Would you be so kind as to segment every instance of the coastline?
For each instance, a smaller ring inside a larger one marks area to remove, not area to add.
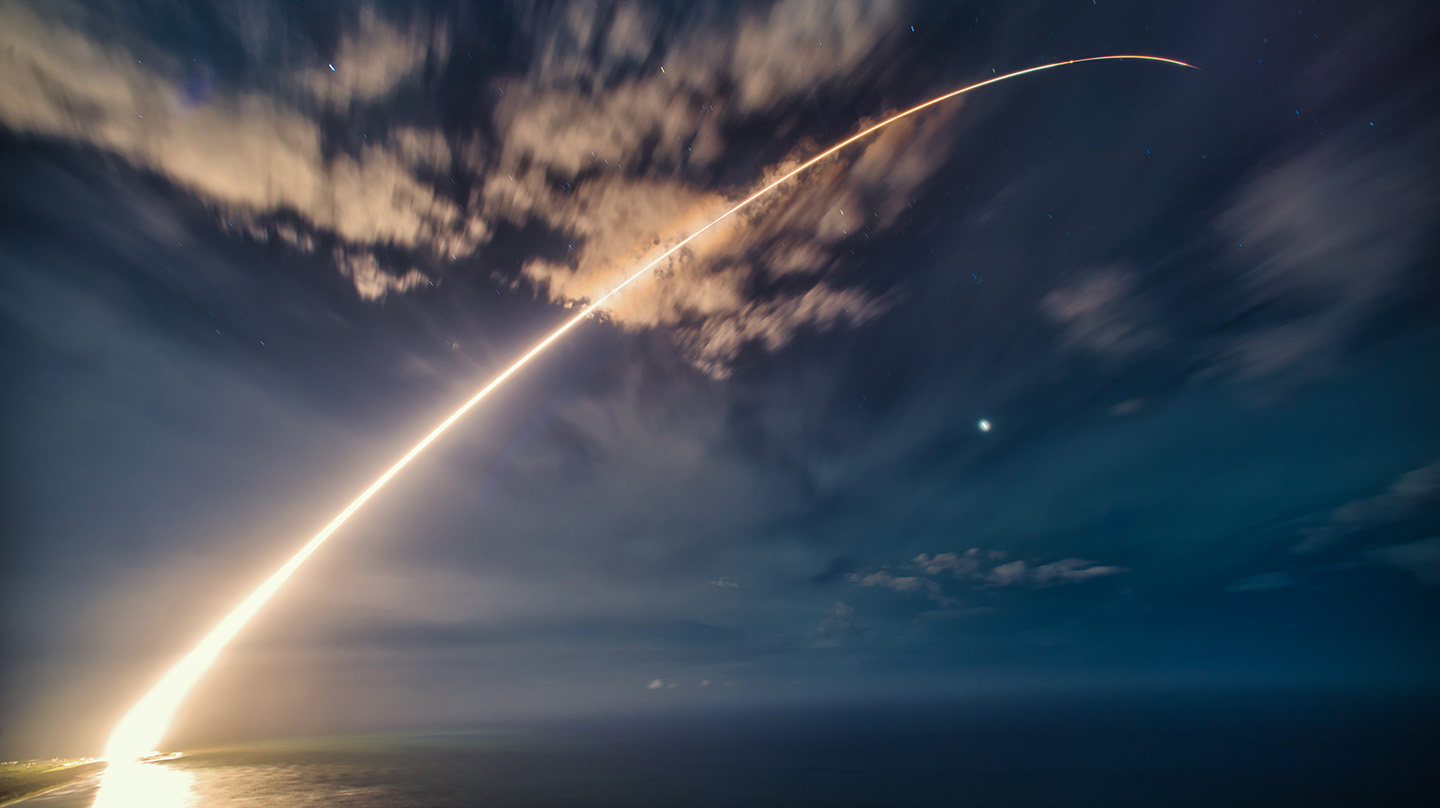
[[[52,783],[39,784],[32,790],[7,794],[0,798],[0,808],[6,808],[76,784],[91,778],[98,778],[104,771],[107,764],[100,762],[79,764],[69,767],[66,773],[73,775]],[[36,774],[41,775],[63,770],[61,769],[52,769]]]

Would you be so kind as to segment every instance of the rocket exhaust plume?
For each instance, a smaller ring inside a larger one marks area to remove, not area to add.
[[[158,747],[179,707],[224,648],[315,551],[373,496],[478,403],[547,348],[615,296],[699,236],[838,151],[902,119],[966,93],[1021,76],[1073,64],[1114,60],[1141,60],[1194,68],[1185,62],[1161,57],[1140,55],[1110,55],[1050,63],[1012,72],[954,90],[894,115],[828,148],[739,202],[625,278],[622,282],[583,308],[490,381],[386,470],[297,552],[218,623],[193,650],[183,657],[136,703],[113,730],[102,757],[112,762],[132,761],[145,756]]]

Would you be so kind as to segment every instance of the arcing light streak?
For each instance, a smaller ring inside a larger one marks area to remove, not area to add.
[[[104,755],[110,761],[134,760],[154,750],[163,738],[179,706],[222,650],[293,574],[317,549],[379,490],[479,402],[548,347],[616,295],[696,238],[829,156],[879,130],[909,116],[963,94],[1010,79],[1058,67],[1086,62],[1113,60],[1144,60],[1194,68],[1190,64],[1161,57],[1137,55],[1111,55],[1050,63],[994,77],[945,94],[894,115],[832,146],[750,195],[628,276],[625,280],[587,306],[518,359],[424,437],[368,487],[292,557],[228,614],[195,648],[172,667],[123,718],[108,740]]]

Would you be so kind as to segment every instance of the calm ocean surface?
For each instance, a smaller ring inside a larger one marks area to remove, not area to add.
[[[532,728],[287,741],[195,753],[167,763],[145,765],[106,783],[102,805],[148,808],[231,806],[734,806],[958,806],[1440,805],[1440,711],[1430,699],[1250,696],[1190,699],[1172,696],[969,706],[811,709],[698,717],[556,724]],[[100,783],[94,778],[20,803],[27,808],[69,808],[95,805]]]

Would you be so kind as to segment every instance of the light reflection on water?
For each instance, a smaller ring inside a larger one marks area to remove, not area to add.
[[[193,795],[194,774],[190,772],[161,765],[132,762],[109,765],[102,775],[93,808],[191,808],[196,805]]]
[[[371,758],[354,763],[341,761],[320,765],[274,761],[250,762],[238,757],[203,758],[171,763],[135,763],[109,767],[105,771],[20,801],[15,808],[223,808],[227,806],[282,806],[286,808],[391,808],[396,805],[466,805],[470,803],[443,798],[438,802],[428,801],[425,786],[416,793],[404,793],[405,769],[398,772]],[[387,776],[400,781],[400,785],[383,782]]]

